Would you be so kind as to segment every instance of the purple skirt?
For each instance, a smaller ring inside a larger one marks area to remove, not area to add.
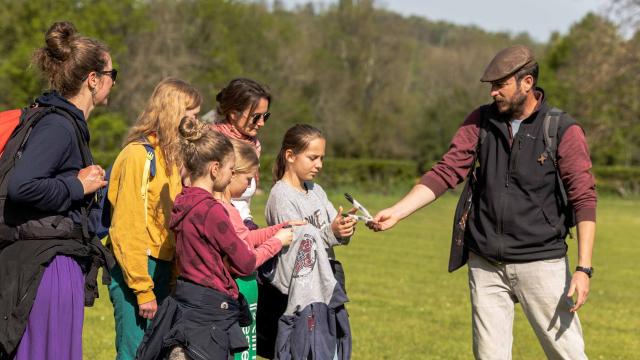
[[[25,331],[16,352],[15,360],[32,360],[59,359],[82,360],[82,332],[84,313],[84,276],[80,266],[73,258],[65,256],[56,256],[45,270],[38,288],[34,304],[31,310]]]

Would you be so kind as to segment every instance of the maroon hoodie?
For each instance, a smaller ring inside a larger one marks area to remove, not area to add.
[[[238,288],[233,278],[227,269],[223,260],[225,256],[240,276],[247,276],[255,270],[256,258],[255,254],[242,239],[238,237],[223,205],[213,198],[212,194],[203,189],[195,187],[184,187],[182,192],[175,199],[170,222],[170,227],[176,234],[176,253],[179,276],[190,281],[222,292],[236,299],[238,295]]]

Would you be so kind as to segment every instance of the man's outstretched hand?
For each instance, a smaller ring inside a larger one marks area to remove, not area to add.
[[[377,232],[380,231],[384,231],[392,227],[400,220],[393,212],[389,207],[379,212],[374,216],[374,220],[366,223],[366,226],[372,230]]]

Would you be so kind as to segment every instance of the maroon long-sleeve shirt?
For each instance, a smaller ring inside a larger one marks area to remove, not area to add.
[[[590,170],[592,166],[588,147],[584,133],[581,127],[573,125],[568,128],[560,140],[557,151],[558,165],[561,178],[567,191],[567,197],[574,207],[576,214],[576,221],[596,221],[596,203],[595,180]],[[465,120],[453,137],[449,149],[438,163],[430,170],[423,175],[420,183],[426,186],[434,192],[437,197],[464,181],[472,165],[479,136],[481,115],[479,109],[475,109]],[[537,92],[538,106],[542,103],[542,94]]]
[[[170,223],[170,227],[176,234],[176,253],[179,275],[184,278],[195,283],[218,290],[234,298],[238,298],[238,288],[232,276],[223,261],[223,257],[227,257],[230,264],[240,276],[246,276],[252,273],[256,266],[256,255],[244,241],[238,237],[227,212],[222,204],[213,198],[212,194],[203,189],[195,187],[185,187],[175,200]]]

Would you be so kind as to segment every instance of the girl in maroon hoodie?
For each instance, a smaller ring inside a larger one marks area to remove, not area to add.
[[[212,192],[223,192],[230,182],[235,164],[233,144],[223,135],[210,129],[207,125],[192,117],[184,117],[179,126],[184,167],[189,173],[190,187],[185,187],[175,200],[169,227],[175,232],[178,276],[175,293],[164,301],[151,329],[147,330],[143,343],[138,350],[137,359],[152,359],[159,358],[171,351],[172,357],[184,351],[190,358],[205,359],[227,359],[229,355],[247,349],[247,341],[240,327],[251,324],[251,316],[246,302],[228,269],[232,267],[237,275],[247,276],[256,269],[256,253],[246,242],[239,238],[223,204],[212,196]],[[289,230],[289,243],[292,235]]]

